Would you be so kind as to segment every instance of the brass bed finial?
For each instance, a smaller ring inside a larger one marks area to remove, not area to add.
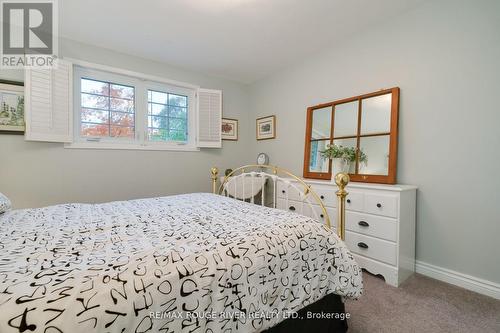
[[[215,194],[217,194],[217,179],[219,171],[217,167],[212,167],[211,170],[212,189],[212,193]]]
[[[336,193],[338,200],[338,223],[337,232],[339,237],[343,240],[345,240],[345,205],[346,197],[349,193],[344,189],[348,184],[350,180],[349,175],[345,173],[338,173],[335,177],[335,182],[339,189]]]

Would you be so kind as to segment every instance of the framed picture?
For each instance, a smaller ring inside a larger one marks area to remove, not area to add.
[[[25,130],[24,105],[24,87],[22,82],[17,82],[0,80],[0,133],[22,134]]]
[[[257,140],[275,139],[276,135],[276,118],[273,114],[273,116],[269,116],[256,119],[256,132]]]
[[[224,118],[222,120],[222,126],[221,130],[222,136],[222,140],[228,140],[237,141],[238,139],[238,120],[234,119]]]

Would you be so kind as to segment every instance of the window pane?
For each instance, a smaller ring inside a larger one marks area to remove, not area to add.
[[[150,102],[162,104],[168,104],[168,94],[166,93],[161,92],[153,91],[150,90],[151,94],[149,101]]]
[[[134,136],[134,128],[132,127],[112,126],[110,126],[111,133],[110,134],[111,137],[126,137],[133,138]]]
[[[109,107],[109,98],[107,97],[100,96],[96,95],[92,95],[84,93],[82,93],[81,96],[81,106],[85,108],[106,109],[110,108]]]
[[[187,108],[183,107],[179,107],[169,106],[169,116],[172,117],[178,118],[182,118],[186,119],[187,117]]]
[[[135,94],[135,88],[133,87],[115,83],[88,79],[81,79],[81,112],[80,116],[81,124],[81,135],[91,137],[122,137],[133,138],[135,135],[135,106],[134,102]]]
[[[110,101],[110,109],[112,110],[128,112],[134,112],[134,101],[132,100],[123,99],[119,98],[111,98]]]
[[[109,113],[106,109],[105,111],[101,110],[87,109],[82,109],[81,114],[81,121],[84,122],[99,123],[103,123],[107,124],[109,121]]]
[[[357,138],[349,138],[347,139],[336,139],[333,141],[334,145],[341,146],[339,147],[349,148],[351,154],[346,158],[347,162],[345,163],[338,164],[334,162],[332,165],[332,170],[333,174],[341,172],[355,173],[355,158],[357,143]],[[338,167],[344,167],[344,170],[338,170]]]
[[[168,104],[172,106],[179,106],[186,107],[187,105],[187,97],[185,96],[177,95],[173,94],[169,94],[169,99]]]
[[[169,133],[169,140],[174,141],[187,141],[187,136],[185,132],[177,131],[172,131],[172,129]]]
[[[159,128],[168,129],[168,123],[169,119],[166,117],[153,116],[149,116],[148,119],[148,127]]]
[[[115,112],[111,112],[111,124],[113,125],[126,126],[133,127],[134,125],[134,115],[130,113]]]
[[[151,90],[148,90],[148,139],[152,141],[187,141],[187,105],[188,101],[186,96]]]
[[[320,140],[318,141],[312,141],[310,150],[309,171],[312,172],[324,172],[324,173],[328,172],[329,166],[329,160],[322,156],[321,152],[325,150],[330,142],[329,140]]]
[[[111,84],[110,89],[110,96],[113,97],[128,99],[134,99],[134,88],[129,86],[119,85],[115,84]]]
[[[387,95],[376,96],[362,100],[361,129],[361,135],[367,134],[390,133],[391,118],[392,94],[385,94]]]
[[[360,174],[383,175],[388,175],[390,142],[390,135],[383,135],[385,136],[363,137],[360,140],[360,155],[359,172]]]
[[[109,95],[109,83],[95,80],[85,79],[81,79],[81,92],[104,95]]]
[[[170,117],[169,128],[172,130],[176,130],[186,132],[186,121],[185,119],[171,118]]]
[[[164,141],[168,140],[168,130],[164,129],[155,129],[149,128],[148,131],[148,139],[151,141]]]
[[[357,135],[358,123],[358,114],[359,102],[357,101],[341,104],[335,106],[334,131],[334,137],[353,136]]]
[[[312,128],[311,139],[319,139],[330,138],[331,132],[331,128],[332,106],[324,108],[318,109],[313,110],[312,121]]]
[[[155,104],[149,103],[149,113],[153,115],[167,116],[168,108],[166,105]]]
[[[100,124],[96,124],[82,123],[81,126],[81,135],[83,136],[98,137],[105,136],[109,136],[109,127],[106,123],[105,125]]]

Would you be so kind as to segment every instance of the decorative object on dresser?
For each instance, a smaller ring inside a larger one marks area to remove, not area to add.
[[[238,139],[238,120],[234,119],[224,118],[222,118],[221,132],[222,140],[237,141]]]
[[[376,183],[396,184],[397,145],[399,102],[399,88],[393,88],[309,107],[307,111],[304,164],[303,172],[304,178],[330,180],[335,173],[346,171],[337,169],[347,169],[352,181]],[[336,159],[334,164],[331,159],[342,158],[342,162]]]
[[[361,267],[374,274],[381,274],[385,279],[386,283],[396,287],[415,271],[415,227],[416,205],[416,187],[408,185],[384,185],[357,183],[349,183],[346,189],[348,193],[346,198],[345,221],[345,243],[350,250]],[[307,184],[316,192],[321,199],[332,221],[333,227],[338,224],[336,185],[330,182],[315,180],[306,180]],[[303,215],[313,216],[311,209],[300,205],[300,194],[292,187],[281,184],[278,189],[277,208],[296,212]],[[319,212],[319,205],[312,209]]]
[[[323,158],[332,160],[333,165],[332,166],[333,170],[337,170],[337,173],[353,173],[356,159],[357,155],[356,152],[356,148],[352,147],[348,147],[338,146],[334,144],[328,144],[326,149],[320,152]],[[367,157],[365,153],[361,150],[359,150],[359,159],[360,167],[367,164]]]
[[[19,82],[0,80],[0,133],[2,132],[12,134],[23,134],[25,130],[24,101],[24,83]]]
[[[272,116],[263,117],[256,120],[256,134],[257,140],[261,140],[274,139],[276,136],[276,118],[273,114]]]

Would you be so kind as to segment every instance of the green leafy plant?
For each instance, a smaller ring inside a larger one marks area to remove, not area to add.
[[[366,154],[360,149],[359,152],[359,163],[362,163],[366,165],[364,166],[366,166],[368,162],[368,158]]]
[[[345,157],[344,156],[344,149],[346,149],[342,146],[332,145],[327,145],[326,149],[322,151],[320,151],[322,157],[326,159],[341,158]]]
[[[359,152],[359,162],[366,165],[368,161],[367,155],[360,149],[353,147],[343,147],[342,145],[338,145],[332,144],[334,145],[327,145],[327,148],[321,152],[322,157],[326,159],[342,158],[346,161],[355,162],[356,158],[356,153]]]

